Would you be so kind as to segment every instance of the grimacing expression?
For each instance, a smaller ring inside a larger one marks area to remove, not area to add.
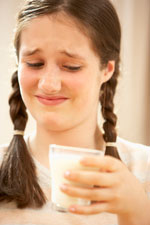
[[[114,69],[114,62],[110,62],[108,67],[100,71],[100,60],[98,55],[94,51],[92,47],[91,41],[79,28],[73,19],[68,16],[58,13],[57,17],[49,15],[41,16],[31,20],[24,28],[21,33],[19,56],[18,73],[20,87],[23,100],[27,108],[35,119],[38,126],[43,126],[47,129],[55,131],[69,129],[83,123],[96,121],[97,113],[97,109],[99,101],[99,93],[101,85],[111,77]]]

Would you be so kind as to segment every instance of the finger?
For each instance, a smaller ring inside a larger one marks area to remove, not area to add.
[[[120,169],[124,164],[119,160],[113,157],[109,156],[94,156],[90,157],[85,157],[82,159],[80,161],[81,164],[87,167],[92,167],[99,168],[100,171],[107,172],[114,172],[118,170],[120,170]]]
[[[75,187],[68,184],[64,184],[62,185],[61,185],[60,189],[66,194],[73,197],[81,198],[93,201],[108,201],[113,200],[113,192],[108,188],[91,188]]]
[[[104,212],[108,212],[110,211],[109,208],[109,203],[105,202],[100,202],[102,203],[95,203],[88,206],[86,206],[74,205],[70,206],[68,210],[72,213],[79,214],[89,215],[96,214]]]
[[[92,185],[92,186],[109,187],[114,186],[117,182],[115,174],[110,173],[106,173],[97,171],[66,171],[64,175],[68,180],[83,184]]]

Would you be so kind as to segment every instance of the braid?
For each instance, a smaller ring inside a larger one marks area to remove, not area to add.
[[[119,70],[118,68],[119,66],[119,62],[118,64],[117,62],[115,71],[114,73],[110,80],[103,84],[101,88],[102,93],[100,97],[101,107],[103,117],[105,121],[103,125],[104,132],[103,137],[106,143],[109,142],[116,142],[117,137],[116,126],[117,121],[117,117],[113,111],[114,109],[114,105],[113,101],[116,89],[117,83],[117,79],[119,74]],[[108,146],[106,148],[105,155],[109,155],[117,158],[120,159],[120,157],[116,147]]]
[[[36,172],[34,163],[32,158],[29,153],[25,142],[23,136],[18,135],[14,135],[14,136],[4,156],[4,159],[1,166],[0,171],[0,201],[12,201],[16,202],[18,208],[33,207],[40,207],[44,204],[46,200],[44,194],[41,189],[37,181],[36,176]],[[13,91],[9,99],[10,110],[10,114],[15,130],[20,130],[24,131],[25,129],[28,117],[26,112],[26,108],[23,102],[21,97],[20,92],[18,81],[18,72],[16,71],[12,77],[12,85]]]
[[[13,74],[11,82],[13,90],[12,94],[11,94],[9,99],[10,111],[10,116],[14,125],[14,130],[23,130],[24,132],[28,118],[26,111],[26,108],[24,104],[20,95],[20,92],[18,80],[18,75],[17,71]]]

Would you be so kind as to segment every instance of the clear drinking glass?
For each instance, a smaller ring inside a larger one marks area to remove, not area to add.
[[[60,190],[60,186],[64,183],[72,183],[77,186],[83,187],[83,184],[75,183],[69,181],[64,178],[64,175],[65,171],[70,170],[98,170],[98,168],[94,168],[84,167],[79,162],[83,157],[88,156],[97,156],[104,155],[104,152],[102,151],[90,149],[79,148],[73,147],[69,147],[57,145],[50,145],[49,157],[51,174],[51,193],[52,209],[62,212],[67,212],[68,207],[73,204],[85,205],[89,205],[91,201],[84,199],[77,198],[75,197],[71,197],[67,195]],[[87,186],[88,185],[84,185],[84,187]]]

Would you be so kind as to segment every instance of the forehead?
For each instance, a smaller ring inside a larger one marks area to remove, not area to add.
[[[46,51],[51,51],[55,50],[59,51],[63,51],[64,49],[73,51],[75,53],[80,53],[82,57],[87,57],[91,54],[96,55],[94,51],[92,46],[92,42],[87,33],[88,33],[86,29],[82,25],[78,23],[72,18],[65,14],[63,14],[57,13],[59,14],[40,16],[28,22],[24,28],[21,33],[20,45],[20,49],[21,51],[25,51],[27,49],[31,49],[38,48],[43,49]]]

